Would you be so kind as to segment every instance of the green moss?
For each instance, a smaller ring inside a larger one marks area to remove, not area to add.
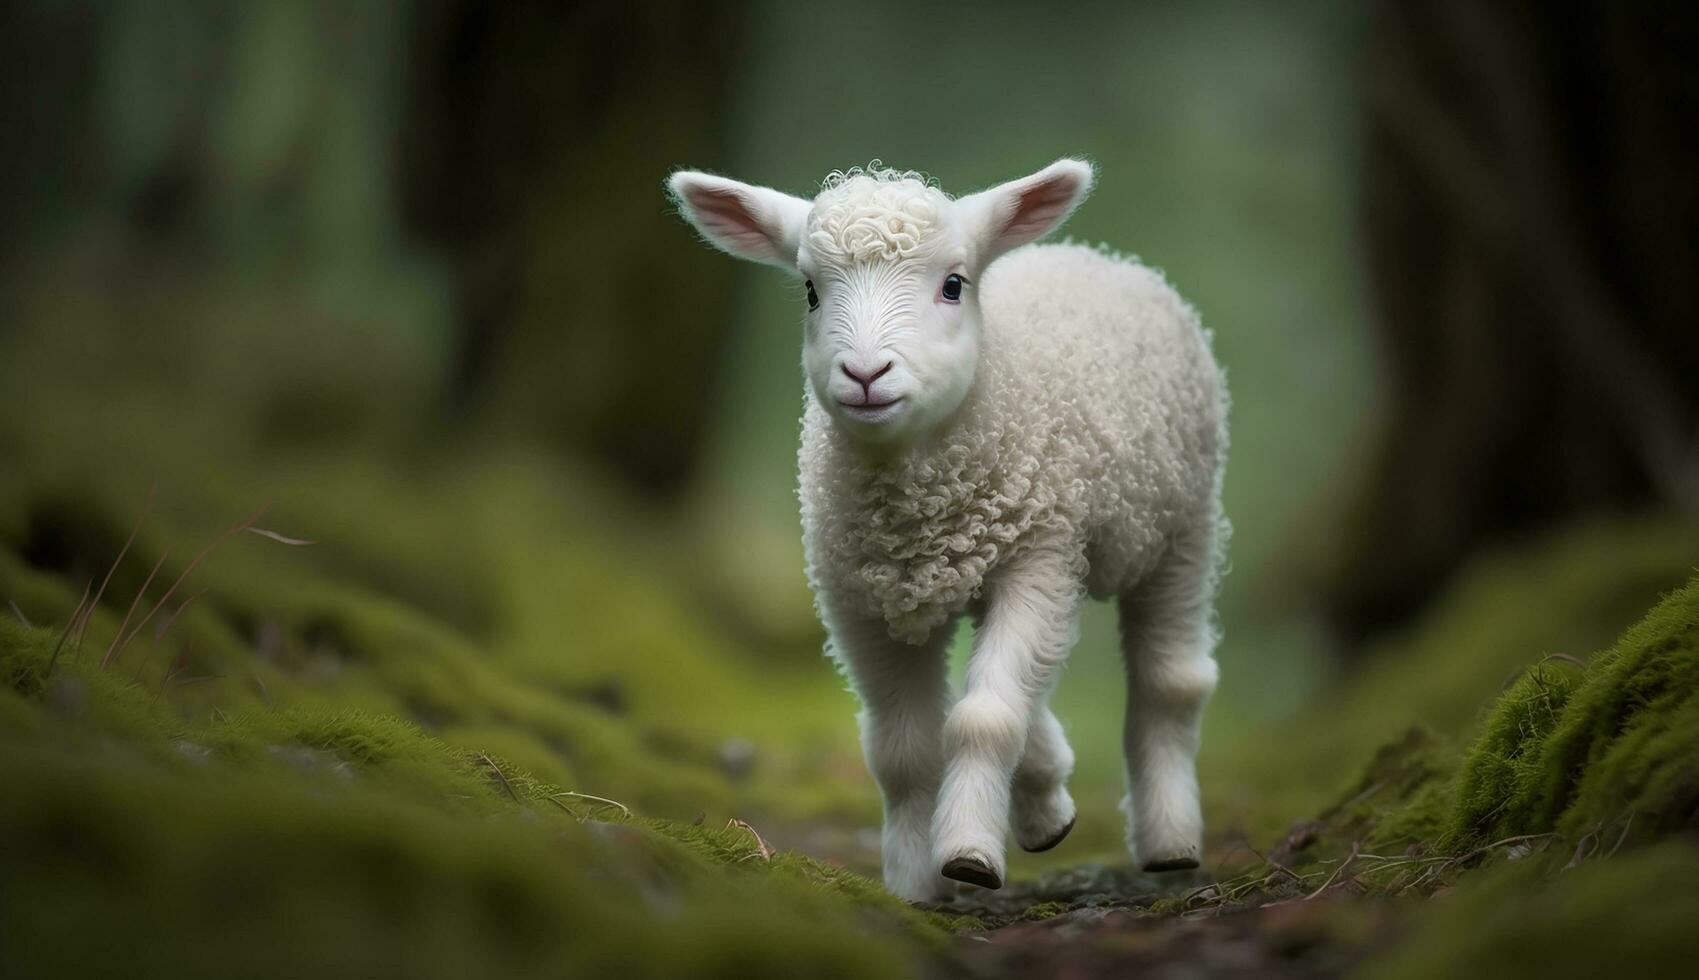
[[[1213,827],[1266,846],[1284,836],[1291,822],[1352,796],[1372,754],[1414,723],[1428,729],[1443,747],[1439,759],[1449,772],[1484,716],[1514,679],[1552,654],[1580,656],[1603,647],[1658,600],[1659,594],[1690,575],[1699,549],[1699,526],[1681,517],[1601,518],[1557,530],[1543,537],[1489,551],[1465,568],[1416,625],[1379,643],[1359,669],[1296,716],[1273,728],[1280,736],[1205,741],[1199,770]],[[1425,820],[1414,820],[1401,834],[1433,830],[1433,789],[1427,789]],[[1560,682],[1569,668],[1550,662],[1547,673]]]
[[[1328,835],[1338,841],[1361,840],[1375,848],[1388,847],[1426,839],[1426,828],[1442,819],[1434,789],[1443,785],[1454,769],[1454,753],[1446,741],[1418,725],[1378,749],[1355,784],[1337,802],[1322,813],[1320,820]]]
[[[1044,921],[1067,913],[1071,910],[1068,903],[1060,901],[1046,901],[1034,905],[1025,910],[1021,918],[1027,921]]]
[[[1484,723],[1484,730],[1468,752],[1456,788],[1455,811],[1448,830],[1466,839],[1507,836],[1524,833],[1539,822],[1534,813],[1550,780],[1542,750],[1579,682],[1560,669],[1536,664],[1498,700]]]
[[[359,785],[307,794],[286,782],[239,771],[159,771],[45,751],[0,750],[0,770],[14,789],[0,805],[1,916],[6,934],[31,941],[9,943],[8,960],[23,975],[72,975],[103,971],[117,959],[137,975],[379,976],[566,975],[670,975],[867,976],[904,975],[904,924],[867,919],[854,903],[797,883],[778,868],[761,875],[719,868],[702,859],[664,860],[674,845],[634,827],[628,838],[589,832],[567,817],[522,819],[522,810],[469,823]]]
[[[1677,976],[1689,974],[1699,949],[1699,935],[1692,926],[1699,921],[1699,851],[1686,841],[1671,841],[1606,861],[1594,861],[1555,877],[1543,862],[1529,861],[1501,865],[1481,874],[1429,905],[1408,938],[1364,967],[1362,976],[1387,980],[1444,976],[1514,977],[1613,976]]]
[[[787,670],[748,659],[643,564],[644,533],[560,474],[517,454],[477,457],[421,481],[395,465],[317,455],[309,468],[290,460],[252,460],[205,482],[159,490],[151,516],[91,620],[84,657],[99,661],[155,555],[171,550],[150,593],[150,602],[198,549],[265,498],[279,500],[264,523],[320,543],[293,549],[246,535],[225,541],[178,595],[206,590],[158,643],[147,630],[123,655],[118,668],[153,693],[173,670],[180,681],[163,698],[175,712],[202,720],[280,708],[402,716],[461,746],[487,748],[576,791],[614,798],[650,813],[686,818],[707,809],[859,823],[878,819],[873,785],[861,773],[850,700],[823,658],[809,655]],[[138,458],[134,445],[101,433],[98,468],[35,444],[40,473],[0,484],[0,595],[17,599],[37,622],[64,621],[75,604],[84,570],[98,579],[127,536],[147,493],[124,494],[174,462],[199,473],[173,441]],[[747,771],[723,769],[718,745],[734,736],[755,745],[755,766]],[[200,419],[179,434],[215,446],[223,436]],[[43,567],[17,560],[27,549]]]
[[[1699,637],[1699,577],[1664,600],[1578,676],[1542,665],[1532,669],[1499,700],[1465,759],[1452,831],[1463,839],[1553,831],[1577,835],[1633,814],[1643,834],[1667,831],[1690,818],[1699,795]]]
[[[1699,803],[1699,580],[1698,576],[1666,598],[1589,664],[1556,657],[1534,664],[1493,701],[1464,752],[1456,751],[1457,740],[1417,727],[1380,746],[1360,775],[1312,825],[1313,848],[1287,857],[1298,865],[1317,857],[1341,858],[1352,843],[1377,856],[1354,866],[1359,885],[1370,890],[1409,883],[1415,865],[1429,860],[1442,865],[1421,878],[1428,890],[1456,880],[1479,856],[1501,864],[1506,851],[1482,846],[1528,835],[1555,835],[1534,845],[1586,855],[1660,838],[1689,824]],[[1446,862],[1468,853],[1470,861]]]
[[[251,710],[212,720],[185,719],[166,698],[121,675],[66,661],[45,672],[56,634],[0,620],[0,668],[7,678],[0,759],[0,933],[31,938],[8,946],[8,962],[25,975],[68,975],[104,970],[117,959],[138,974],[301,976],[633,975],[638,976],[903,976],[943,941],[948,921],[902,904],[864,877],[787,853],[766,855],[748,830],[626,818],[619,810],[569,796],[486,746],[457,745],[403,719],[348,710]]]

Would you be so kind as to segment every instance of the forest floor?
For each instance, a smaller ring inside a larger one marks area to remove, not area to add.
[[[1660,516],[1582,525],[1477,562],[1422,619],[1314,705],[1256,737],[1216,740],[1200,763],[1212,829],[1203,870],[1151,877],[1127,869],[1112,794],[1082,786],[1080,828],[1056,853],[1016,863],[1009,887],[925,909],[895,901],[875,883],[878,806],[849,726],[846,694],[817,670],[760,658],[644,562],[667,549],[666,534],[609,506],[583,479],[500,453],[409,472],[359,460],[257,460],[137,493],[164,473],[204,474],[188,450],[116,438],[97,453],[68,453],[50,436],[0,429],[0,450],[39,464],[0,483],[0,925],[13,975],[334,976],[858,976],[1341,975],[1659,973],[1699,953],[1699,754],[1699,601],[1693,525]],[[216,435],[178,428],[179,445],[202,451]]]

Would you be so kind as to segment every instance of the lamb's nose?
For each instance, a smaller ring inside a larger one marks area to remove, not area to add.
[[[869,388],[872,384],[891,370],[894,365],[894,361],[887,361],[883,366],[875,370],[865,367],[853,368],[847,363],[840,365],[842,372],[865,389]]]

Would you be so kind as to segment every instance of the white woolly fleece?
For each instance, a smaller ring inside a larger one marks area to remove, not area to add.
[[[1033,550],[1055,550],[1095,599],[1124,593],[1156,564],[1175,532],[1222,525],[1218,495],[1226,446],[1225,385],[1197,316],[1158,273],[1132,260],[1074,244],[1022,246],[994,262],[982,275],[983,351],[973,388],[953,421],[931,441],[886,461],[869,461],[838,431],[811,391],[806,397],[800,453],[800,494],[809,579],[814,590],[886,620],[891,638],[918,645],[977,598],[988,573],[1013,557]]]

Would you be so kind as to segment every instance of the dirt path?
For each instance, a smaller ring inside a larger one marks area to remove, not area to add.
[[[1210,881],[1208,874],[1149,876],[1124,868],[1092,864],[1054,871],[995,893],[981,892],[943,907],[951,911],[980,917],[994,927],[962,936],[956,961],[938,967],[937,976],[967,975],[989,978],[1094,978],[1124,976],[1330,977],[1344,975],[1370,953],[1387,945],[1397,933],[1398,903],[1365,898],[1341,887],[1318,896],[1263,903],[1265,896],[1230,909],[1212,908],[1195,912],[1150,911],[1152,903],[1205,888]]]

